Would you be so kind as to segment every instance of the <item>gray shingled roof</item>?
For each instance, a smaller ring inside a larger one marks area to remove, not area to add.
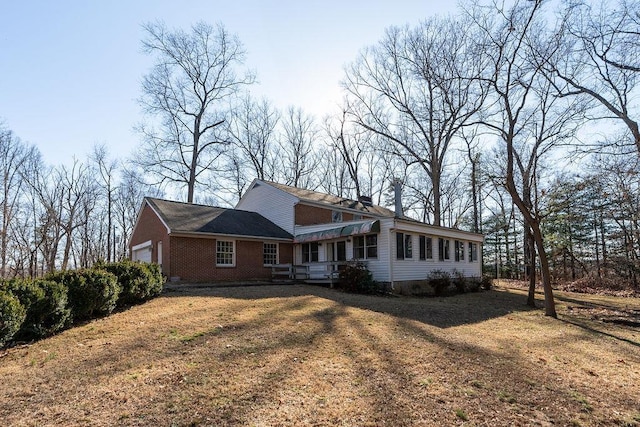
[[[203,233],[288,239],[292,240],[293,236],[258,213],[238,210],[164,200],[146,197],[145,199],[158,214],[169,228],[171,233]]]
[[[365,205],[361,202],[332,195],[286,185],[268,181],[264,181],[268,184],[292,195],[303,201],[324,204],[331,207],[348,209],[360,211],[364,214],[368,214],[385,217],[394,217],[396,212],[378,205]]]

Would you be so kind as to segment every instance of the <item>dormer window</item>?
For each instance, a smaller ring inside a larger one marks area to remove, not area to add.
[[[343,220],[342,212],[340,211],[332,211],[332,222],[342,222]]]

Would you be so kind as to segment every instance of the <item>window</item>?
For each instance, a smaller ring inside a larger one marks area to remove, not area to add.
[[[419,254],[420,260],[432,259],[433,257],[432,238],[430,237],[421,235],[419,238]]]
[[[477,243],[469,242],[469,259],[468,257],[469,262],[473,262],[478,261],[478,245]]]
[[[455,239],[454,244],[455,261],[459,262],[460,261],[464,261],[464,242],[456,240]]]
[[[318,242],[313,242],[307,243],[302,244],[302,262],[305,263],[314,262],[318,262],[319,258],[319,246]]]
[[[412,258],[412,235],[408,234],[400,233],[396,233],[396,243],[397,259],[408,259]]]
[[[275,265],[278,263],[278,243],[263,243],[263,262],[264,266]]]
[[[332,211],[332,222],[342,222],[343,220],[342,212],[340,211]]]
[[[353,214],[353,218],[354,222],[356,220],[362,220],[363,218],[362,214]]]
[[[440,238],[439,237],[438,243],[439,243],[438,247],[439,251],[439,259],[440,261],[449,260],[450,258],[450,241],[446,239]]]
[[[354,236],[353,241],[353,259],[366,259],[377,258],[377,234],[371,234],[364,236]]]
[[[370,235],[366,235],[365,239],[366,243],[366,256],[368,259],[373,258],[377,258],[377,234],[368,234]]]
[[[364,259],[365,257],[365,240],[364,236],[355,236],[353,239],[353,258],[356,259]]]
[[[226,241],[216,240],[216,266],[234,266],[234,241]]]

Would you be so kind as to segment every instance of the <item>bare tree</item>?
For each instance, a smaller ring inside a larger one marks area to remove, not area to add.
[[[57,220],[64,242],[64,244],[60,266],[63,271],[69,267],[69,263],[72,253],[76,231],[86,227],[91,218],[91,213],[95,205],[96,194],[95,193],[96,188],[90,175],[90,171],[88,166],[78,161],[75,161],[70,168],[64,165],[59,167],[54,171],[53,178],[60,189],[62,198],[60,208],[60,214]]]
[[[533,2],[517,2],[509,9],[496,6],[477,6],[470,11],[475,23],[484,33],[481,44],[490,62],[484,80],[490,89],[488,112],[483,117],[482,124],[496,132],[503,144],[506,160],[503,176],[505,187],[524,219],[534,238],[541,266],[542,280],[545,293],[545,315],[557,317],[551,284],[549,262],[545,249],[544,238],[540,225],[542,219],[533,200],[532,187],[540,158],[550,150],[559,137],[555,132],[562,132],[564,123],[561,119],[558,128],[553,128],[546,122],[548,110],[543,102],[551,102],[548,91],[540,91],[540,82],[544,80],[541,69],[531,57],[543,50],[541,35],[545,30],[541,16],[542,5],[540,0]]]
[[[187,202],[193,202],[196,184],[200,182],[201,176],[213,166],[227,140],[223,133],[226,116],[224,101],[236,93],[241,87],[253,83],[254,77],[251,73],[237,74],[235,69],[243,64],[245,54],[241,42],[221,25],[214,26],[201,22],[192,26],[190,34],[180,30],[169,31],[162,23],[145,24],[147,37],[143,42],[144,51],[155,56],[156,62],[151,71],[143,78],[141,103],[146,114],[157,120],[157,126],[139,126],[144,138],[144,143],[135,160],[149,174],[156,177],[157,182],[184,185],[187,189]]]
[[[334,146],[328,144],[322,147],[318,152],[319,161],[318,162],[318,175],[324,178],[318,182],[318,189],[329,194],[335,195],[339,197],[350,198],[354,198],[355,194],[353,188],[353,184],[347,167],[341,155]]]
[[[313,116],[306,114],[301,108],[289,107],[282,121],[282,132],[279,143],[280,149],[280,160],[281,176],[286,184],[303,188],[310,188],[314,185],[313,174],[317,165],[318,158],[314,148],[319,136],[319,131],[314,120]]]
[[[461,132],[461,138],[465,144],[463,149],[470,168],[469,175],[469,183],[471,194],[472,215],[471,222],[471,229],[473,232],[482,233],[482,204],[480,199],[481,187],[481,152],[479,148],[479,136],[478,127],[473,127],[470,131],[466,131]]]
[[[116,175],[118,162],[109,158],[109,154],[106,147],[103,145],[94,147],[91,157],[94,167],[101,182],[97,190],[104,195],[105,211],[103,217],[106,221],[104,233],[106,236],[105,246],[98,250],[97,258],[104,258],[108,262],[115,258],[115,235],[113,222],[114,220],[114,202],[116,187]]]
[[[372,151],[371,142],[371,135],[349,125],[346,109],[343,109],[339,116],[332,117],[328,117],[325,122],[325,129],[331,149],[340,155],[341,165],[345,168],[357,199],[363,196],[370,196],[370,194],[365,194],[363,188],[361,168],[366,164],[364,160],[367,152]]]
[[[238,105],[233,108],[231,118],[228,122],[228,136],[233,147],[225,154],[228,171],[240,197],[253,178],[274,181],[278,169],[277,162],[279,149],[276,139],[276,132],[280,119],[280,113],[266,98],[255,102],[247,92]]]
[[[59,246],[64,236],[59,222],[62,214],[63,187],[59,179],[55,176],[52,168],[44,164],[41,158],[37,158],[27,164],[24,177],[29,189],[31,204],[30,212],[33,234],[31,241],[35,251],[30,258],[30,275],[34,277],[55,270],[59,252]]]
[[[128,245],[141,205],[142,201],[145,196],[156,197],[163,197],[163,193],[156,187],[147,185],[140,184],[142,179],[137,175],[135,170],[125,167],[121,172],[119,182],[115,190],[114,211],[120,235],[113,236],[117,242],[116,259],[120,259],[126,257],[128,252]]]
[[[564,11],[563,21],[555,36],[558,54],[551,56],[543,56],[543,63],[545,70],[553,81],[560,81],[566,84],[555,88],[560,96],[578,95],[587,97],[597,103],[605,112],[599,119],[613,119],[621,121],[630,133],[638,155],[640,155],[640,128],[638,122],[637,104],[635,103],[640,75],[640,2],[636,0],[622,0],[613,5],[611,1],[603,0],[593,6],[584,0],[580,0],[570,4]]]
[[[11,131],[0,125],[0,244],[0,277],[7,277],[9,273],[9,259],[13,257],[12,251],[19,236],[19,231],[15,227],[16,223],[20,222],[20,205],[24,195],[23,185],[25,165],[29,160],[38,155],[37,150],[22,143]],[[16,266],[14,261],[14,271]]]
[[[460,130],[480,108],[483,98],[482,87],[476,79],[466,77],[480,72],[480,64],[473,50],[473,37],[467,24],[458,19],[448,18],[431,18],[413,30],[406,28],[390,28],[381,42],[376,46],[366,49],[347,70],[344,85],[351,98],[350,112],[360,126],[392,142],[395,154],[403,158],[408,167],[417,166],[428,176],[432,191],[433,223],[439,225],[442,219],[441,202],[441,179],[447,152]]]

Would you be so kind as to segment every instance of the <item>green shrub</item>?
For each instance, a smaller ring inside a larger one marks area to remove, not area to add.
[[[122,288],[122,291],[118,300],[118,306],[124,306],[133,304],[137,304],[156,296],[162,291],[162,287],[164,283],[164,277],[161,275],[159,267],[155,264],[146,264],[127,260],[117,262],[98,265],[99,267],[115,275]]]
[[[67,288],[62,284],[41,279],[29,280],[16,279],[6,283],[7,288],[20,302],[26,310],[26,317],[17,336],[21,339],[36,339],[50,336],[67,326],[70,321],[70,310],[67,305]]]
[[[381,293],[381,289],[378,283],[374,281],[371,272],[367,269],[366,265],[360,262],[351,262],[344,267],[340,272],[339,276],[340,280],[338,287],[348,292],[368,294],[374,294]]]
[[[106,271],[97,269],[89,269],[85,270],[71,270],[53,273],[45,278],[67,286],[68,290],[68,301],[74,321],[79,320],[85,320],[90,318],[109,314],[114,310],[121,290],[120,286],[115,275]]]
[[[152,280],[148,284],[148,298],[151,298],[160,295],[163,289],[166,279],[163,275],[161,269],[160,265],[154,263],[150,264],[144,264],[148,269],[150,271]]]
[[[483,274],[481,280],[481,288],[485,290],[489,290],[492,289],[493,283],[493,276],[489,274]]]
[[[26,316],[26,311],[16,296],[5,290],[0,290],[0,348],[12,339],[14,335],[18,332]]]
[[[453,270],[451,276],[452,282],[454,285],[458,293],[465,293],[466,291],[467,282],[466,278],[463,273],[457,270]]]
[[[481,289],[482,283],[482,279],[478,277],[469,277],[471,278],[466,278],[466,288],[467,292],[477,292]]]
[[[429,273],[427,279],[429,285],[431,285],[434,291],[434,295],[438,296],[442,295],[445,290],[451,285],[451,277],[449,273],[445,271],[439,270],[434,270]]]

